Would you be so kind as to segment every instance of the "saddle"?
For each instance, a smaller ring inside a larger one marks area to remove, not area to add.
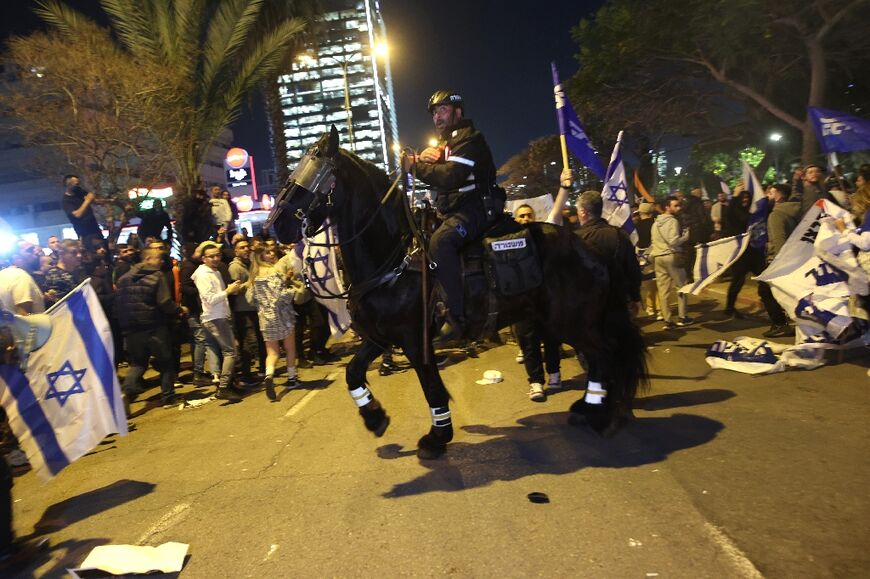
[[[465,304],[475,303],[481,294],[486,294],[485,324],[482,335],[488,335],[494,330],[498,313],[498,296],[514,296],[536,289],[543,283],[543,272],[535,243],[530,231],[512,219],[508,214],[504,214],[487,228],[482,237],[466,245],[460,252]],[[415,219],[427,242],[441,222],[432,208],[420,208],[415,210]],[[411,261],[410,268],[418,271],[423,267],[422,256],[419,251]],[[431,304],[440,301],[440,286],[432,289]]]

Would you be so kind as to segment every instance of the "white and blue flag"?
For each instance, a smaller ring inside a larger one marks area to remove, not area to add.
[[[730,188],[727,183],[721,176],[717,175],[718,181],[719,179],[720,189],[725,195],[727,200],[730,200],[732,197],[732,193]]]
[[[870,119],[861,118],[843,112],[815,107],[808,107],[809,116],[812,121],[819,141],[825,153],[870,150]]]
[[[51,321],[51,333],[46,343],[29,355],[25,373],[18,365],[8,364],[0,365],[0,400],[8,416],[10,426],[38,475],[46,480],[56,475],[71,462],[89,452],[110,433],[127,434],[127,424],[118,379],[115,372],[112,334],[95,292],[87,279],[47,312]]]
[[[752,234],[750,245],[754,248],[766,254],[766,249],[768,238],[767,228],[768,200],[763,187],[746,161],[742,161],[742,176],[745,189],[749,192],[751,201],[749,210],[748,229]]]
[[[687,284],[679,289],[680,293],[699,295],[702,290],[712,283],[734,263],[742,256],[749,244],[751,237],[751,231],[734,236],[696,245],[696,257],[694,267],[694,282]]]
[[[555,63],[551,63],[551,69],[554,86],[554,94],[560,134],[564,136],[567,148],[587,167],[600,178],[604,178],[605,170],[597,152],[590,142],[581,122],[564,92]]]
[[[610,225],[624,229],[636,246],[638,239],[638,234],[631,218],[632,214],[632,209],[627,190],[626,174],[621,154],[623,131],[619,131],[607,171],[602,194],[603,203],[602,216]]]
[[[305,244],[303,255],[305,265],[304,270],[311,288],[312,293],[319,302],[328,309],[328,321],[333,339],[337,339],[346,333],[351,324],[351,318],[348,311],[344,286],[340,277],[335,248],[338,244],[337,234],[332,226],[327,222],[318,233]]]

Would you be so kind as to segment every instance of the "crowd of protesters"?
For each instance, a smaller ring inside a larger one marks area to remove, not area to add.
[[[215,186],[210,195],[198,190],[181,206],[180,239],[162,202],[156,200],[151,208],[130,213],[140,219],[137,231],[120,244],[104,237],[93,214],[94,194],[83,189],[75,175],[65,176],[64,207],[80,239],[49,238],[45,248],[20,240],[4,269],[0,270],[0,306],[18,314],[39,313],[52,306],[88,279],[111,323],[119,374],[123,375],[123,390],[128,407],[143,392],[143,375],[151,362],[160,376],[162,404],[169,406],[177,404],[175,389],[181,382],[199,387],[216,386],[215,397],[231,402],[239,402],[244,394],[263,385],[269,398],[276,400],[274,379],[282,348],[286,358],[286,389],[300,385],[297,370],[336,360],[326,347],[329,334],[326,312],[304,288],[300,247],[280,245],[263,230],[255,236],[235,230],[238,213],[228,193]],[[192,371],[182,374],[181,356],[184,345],[189,347]]]

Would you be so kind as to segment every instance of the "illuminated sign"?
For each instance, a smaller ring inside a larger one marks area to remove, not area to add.
[[[249,155],[245,149],[235,147],[228,150],[225,160],[226,165],[231,168],[241,168],[248,165]]]
[[[246,196],[251,200],[252,207],[244,210],[246,203],[238,204],[239,210],[243,212],[251,209],[258,198],[255,179],[253,158],[246,150],[239,147],[233,147],[227,151],[224,161],[226,188],[230,193],[232,198],[236,200]]]

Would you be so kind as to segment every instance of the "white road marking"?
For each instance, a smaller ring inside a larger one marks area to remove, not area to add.
[[[312,390],[306,394],[303,398],[288,410],[285,414],[283,418],[288,418],[294,415],[300,411],[314,396],[320,392],[320,390]]]
[[[141,536],[136,542],[137,545],[141,545],[155,535],[160,533],[166,530],[180,521],[184,513],[189,509],[191,505],[187,503],[182,503],[177,505],[164,515]]]
[[[706,521],[704,525],[705,530],[716,544],[721,548],[729,560],[732,562],[739,572],[741,577],[753,579],[762,579],[763,576],[751,561],[733,541],[718,528]]]

